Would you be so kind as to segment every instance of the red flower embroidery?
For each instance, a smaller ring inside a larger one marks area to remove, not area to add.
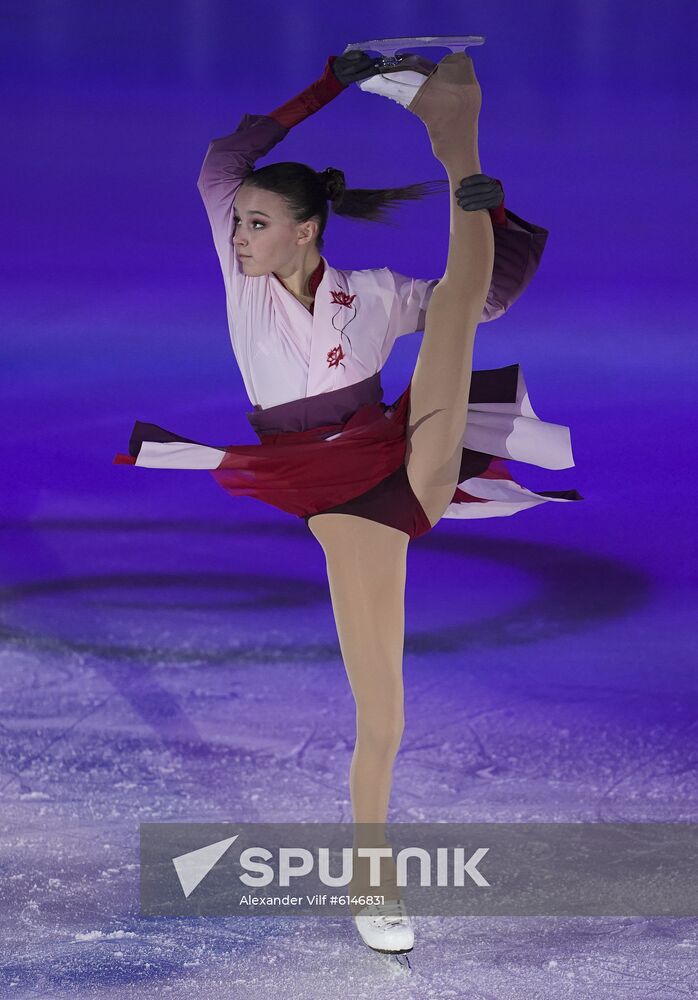
[[[341,361],[345,356],[341,344],[335,347],[328,352],[327,357],[328,367],[337,367]]]
[[[352,350],[351,340],[345,332],[346,327],[356,318],[357,311],[357,307],[353,304],[357,294],[350,295],[341,289],[331,290],[332,303],[352,308],[352,316],[347,319],[340,327],[335,324],[341,310],[337,310],[332,318],[332,325],[340,334],[340,342],[336,347],[329,351],[327,356],[328,362],[328,366],[338,367],[341,362],[343,367],[345,367],[342,361],[346,356],[343,349],[342,342],[345,336],[351,353]]]
[[[356,296],[355,294],[349,295],[342,290],[331,290],[330,292],[333,302],[344,306],[350,306]]]

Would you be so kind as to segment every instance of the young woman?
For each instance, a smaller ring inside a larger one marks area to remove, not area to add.
[[[342,656],[356,704],[356,743],[349,777],[357,847],[382,843],[394,763],[404,726],[402,673],[406,556],[409,540],[427,532],[443,517],[500,516],[549,500],[582,500],[576,490],[536,493],[516,484],[503,459],[513,458],[552,469],[573,466],[568,427],[541,422],[532,410],[518,364],[485,372],[471,369],[476,327],[503,314],[526,287],[538,265],[548,233],[504,209],[501,184],[481,173],[477,138],[481,93],[469,55],[449,54],[437,65],[412,55],[387,74],[365,52],[329,57],[322,77],[269,115],[244,115],[235,132],[210,142],[198,181],[224,277],[232,347],[254,410],[248,416],[261,444],[214,447],[137,420],[127,455],[117,455],[113,461],[149,467],[207,469],[229,494],[254,496],[303,518],[324,551],[332,604]],[[413,279],[388,268],[336,270],[321,253],[330,200],[337,215],[377,221],[389,203],[430,193],[429,183],[394,189],[346,189],[342,171],[330,167],[318,173],[304,164],[283,161],[254,170],[253,163],[281,140],[292,127],[334,99],[352,82],[401,103],[426,125],[432,149],[448,175],[450,225],[447,266],[441,279]],[[351,906],[362,939],[379,951],[411,950],[414,932],[390,867],[375,891],[387,898],[384,906]],[[391,407],[383,403],[379,375],[397,336],[425,331],[411,383]],[[370,890],[366,861],[357,861],[352,891]]]

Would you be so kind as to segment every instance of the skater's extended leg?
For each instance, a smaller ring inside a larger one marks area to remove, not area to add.
[[[394,760],[398,751],[404,727],[403,651],[404,647],[404,600],[408,535],[398,529],[350,514],[330,513],[310,517],[308,525],[324,550],[333,611],[343,660],[356,705],[356,741],[350,769],[350,789],[355,827],[354,847],[384,844],[384,824],[387,818]],[[351,891],[367,883],[368,862],[362,862],[357,865],[358,877]],[[384,885],[372,891],[395,898],[394,886]]]
[[[406,467],[410,483],[432,525],[439,520],[452,498],[457,483],[470,387],[475,333],[489,289],[494,261],[494,238],[488,210],[464,211],[458,204],[454,193],[464,178],[481,172],[478,148],[478,119],[481,97],[471,58],[461,52],[444,58],[408,108],[426,123],[435,156],[442,162],[448,174],[450,205],[449,247],[445,273],[433,291],[426,314],[423,337],[411,385],[407,438]]]

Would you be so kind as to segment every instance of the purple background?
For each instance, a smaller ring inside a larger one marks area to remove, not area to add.
[[[388,35],[474,33],[488,40],[472,53],[483,92],[480,137],[482,170],[503,180],[508,208],[551,231],[539,274],[510,312],[477,332],[475,368],[521,363],[533,406],[541,419],[570,425],[576,467],[556,472],[516,465],[522,483],[534,489],[577,488],[586,499],[578,504],[547,503],[509,518],[442,522],[409,550],[405,663],[407,729],[395,769],[391,821],[693,821],[698,817],[695,604],[695,210],[698,7],[694,2],[360,3],[318,8],[311,3],[131,2],[4,3],[0,48],[3,249],[0,288],[2,447],[0,713],[1,917],[0,985],[12,996],[210,995],[325,996],[352,976],[352,995],[465,996],[495,998],[542,996],[680,997],[696,989],[696,920],[640,917],[418,920],[411,978],[365,948],[348,919],[163,920],[138,916],[138,823],[150,821],[351,821],[347,784],[355,714],[337,645],[321,551],[301,521],[249,499],[233,500],[206,474],[112,466],[137,418],[203,441],[256,441],[244,413],[250,407],[229,345],[222,278],[195,181],[209,140],[234,130],[244,112],[265,114],[309,85],[348,42]],[[268,157],[343,168],[350,186],[391,186],[444,177],[421,124],[395,103],[352,88],[296,128]],[[421,277],[441,276],[447,253],[448,207],[445,193],[395,211],[395,227],[329,219],[325,256],[338,267],[388,266]],[[399,341],[384,372],[386,401],[404,388],[420,345],[417,334]]]

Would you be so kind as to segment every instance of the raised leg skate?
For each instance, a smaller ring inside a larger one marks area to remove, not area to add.
[[[353,50],[376,51],[384,57],[376,63],[376,74],[358,82],[360,89],[394,100],[408,108],[424,83],[435,71],[438,64],[414,51],[404,52],[400,50],[447,48],[451,54],[462,53],[471,45],[482,45],[485,40],[483,36],[418,36],[405,38],[381,39],[350,43],[343,54]]]

